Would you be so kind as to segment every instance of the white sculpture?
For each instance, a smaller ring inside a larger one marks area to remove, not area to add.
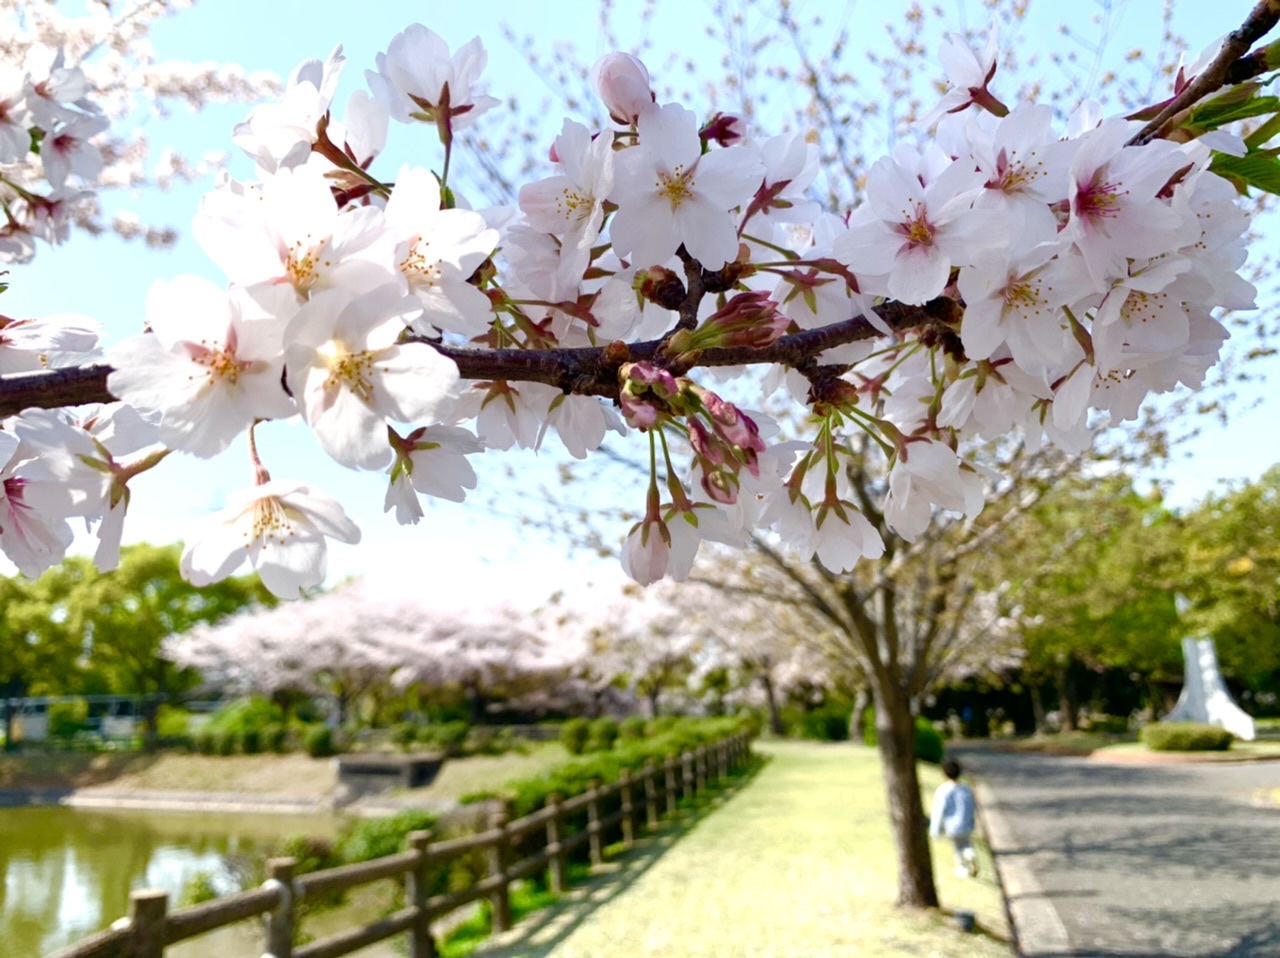
[[[1239,739],[1249,741],[1255,738],[1254,720],[1236,705],[1225,686],[1219,667],[1213,639],[1184,638],[1182,642],[1185,674],[1184,687],[1173,710],[1165,717],[1164,721],[1186,721],[1206,723],[1225,728]]]

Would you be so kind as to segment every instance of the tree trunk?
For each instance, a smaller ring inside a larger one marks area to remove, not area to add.
[[[914,720],[906,694],[894,688],[877,688],[876,693],[876,725],[879,753],[882,765],[898,864],[898,905],[917,908],[936,908],[939,903],[933,873],[927,821],[922,802],[914,749]]]
[[[1057,679],[1061,730],[1065,732],[1074,731],[1078,729],[1078,704],[1075,699],[1073,686],[1071,680],[1069,666],[1063,665],[1057,670]]]
[[[5,751],[8,752],[16,751],[16,745],[13,734],[14,730],[14,713],[12,701],[7,695],[3,698],[4,712]]]
[[[1037,681],[1028,683],[1035,730],[1036,734],[1043,734],[1048,731],[1043,698],[1043,692],[1041,683]]]
[[[659,717],[659,702],[660,688],[654,686],[647,694],[647,698],[649,706],[650,718],[655,719]]]
[[[765,693],[769,719],[769,727],[772,734],[781,737],[786,733],[782,720],[772,679],[767,673],[761,673],[760,678]]]
[[[858,744],[864,744],[866,740],[866,733],[868,722],[868,713],[872,706],[872,698],[869,691],[866,687],[860,687],[856,690],[850,720],[849,739]]]

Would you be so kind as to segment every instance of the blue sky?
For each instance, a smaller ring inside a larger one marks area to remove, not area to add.
[[[528,496],[544,485],[554,487],[559,456],[550,451],[489,454],[481,481],[489,487],[466,506],[431,501],[420,526],[403,528],[382,512],[383,476],[351,473],[327,460],[301,425],[273,424],[259,434],[264,460],[277,478],[304,478],[338,497],[365,531],[363,545],[332,547],[331,578],[365,573],[399,585],[416,581],[450,595],[504,594],[533,601],[577,578],[621,582],[614,564],[571,555],[565,544],[517,523]],[[334,106],[338,110],[394,34],[417,19],[457,47],[479,33],[489,51],[488,92],[501,98],[518,97],[526,108],[537,108],[554,92],[501,30],[530,38],[541,56],[552,57],[568,42],[588,64],[607,49],[594,2],[369,3],[343,7],[341,22],[323,15],[327,6],[301,2],[209,0],[156,24],[152,36],[158,58],[237,61],[248,71],[271,70],[283,76],[303,57],[324,57],[339,40],[349,61]],[[111,341],[141,328],[144,295],[153,280],[190,272],[225,281],[188,234],[171,250],[151,253],[113,238],[77,238],[59,250],[41,249],[34,264],[12,270],[13,286],[0,304],[11,315],[82,311],[101,320]],[[179,539],[189,520],[220,507],[226,494],[250,481],[243,444],[210,462],[175,456],[137,484],[126,541]],[[1237,417],[1228,430],[1212,428],[1169,473],[1171,502],[1183,504],[1200,497],[1219,480],[1255,477],[1274,461],[1274,425],[1280,406],[1270,398],[1261,408]],[[658,0],[652,20],[642,21],[639,2],[619,0],[613,22],[626,43],[652,42],[654,53],[646,57],[658,83],[668,63],[678,86],[687,82],[677,63],[704,59],[715,77],[723,49],[703,37],[711,6],[698,0]],[[251,168],[230,143],[230,129],[249,109],[235,104],[194,114],[179,105],[170,117],[137,116],[154,149],[168,144],[191,156],[219,150],[232,155],[232,173],[247,177]],[[1203,42],[1237,25],[1253,4],[1248,0],[1181,0],[1174,31]],[[859,43],[884,44],[884,21],[906,5],[797,2],[799,11],[826,15],[830,25],[848,24]],[[126,207],[185,232],[207,183],[160,193],[111,198],[111,208]],[[1113,16],[1108,63],[1158,34],[1159,1],[1131,0]],[[1037,7],[1022,37],[1024,54],[1041,50],[1040,70],[1048,87],[1061,78],[1046,51],[1081,49],[1058,32],[1056,10]],[[391,171],[407,160],[438,167],[440,154],[428,131],[392,124],[392,147],[379,166]],[[978,3],[944,2],[946,28],[986,23]],[[558,131],[563,112],[546,111],[543,138]],[[747,32],[770,29],[758,12],[748,17]],[[1083,4],[1087,14],[1072,28],[1087,33],[1094,6]],[[504,123],[497,110],[487,122]]]

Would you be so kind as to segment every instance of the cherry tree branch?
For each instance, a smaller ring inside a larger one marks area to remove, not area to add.
[[[555,386],[565,392],[616,399],[619,393],[618,370],[624,362],[651,361],[681,375],[696,367],[772,364],[800,367],[829,348],[882,335],[882,331],[861,315],[834,324],[785,336],[766,348],[731,347],[702,350],[691,363],[687,357],[677,362],[661,355],[666,338],[630,344],[618,342],[598,347],[537,350],[507,349],[475,349],[451,346],[418,338],[457,363],[462,379],[476,381],[538,382]],[[12,415],[31,407],[45,408],[116,401],[105,385],[113,368],[106,363],[0,376],[0,416]],[[956,325],[962,316],[962,306],[942,296],[920,307],[890,301],[874,308],[879,318],[896,332],[919,326]]]
[[[1238,62],[1253,60],[1252,66],[1262,65],[1265,70],[1267,57],[1264,50],[1258,55],[1249,56],[1251,46],[1273,29],[1280,20],[1280,0],[1259,0],[1242,25],[1227,35],[1217,56],[1189,85],[1176,96],[1131,139],[1132,145],[1145,143],[1161,135],[1170,120],[1209,94],[1227,85],[1249,79],[1248,67],[1235,67]]]

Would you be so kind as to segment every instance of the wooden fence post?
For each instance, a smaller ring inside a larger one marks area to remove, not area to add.
[[[651,830],[657,827],[658,821],[656,771],[656,767],[652,759],[646,761],[644,776],[644,785],[646,812],[646,827]]]
[[[280,890],[280,901],[276,908],[264,916],[267,954],[273,958],[292,958],[292,954],[295,926],[295,899],[293,881],[297,860],[290,857],[267,859],[268,882],[276,882]]]
[[[706,766],[706,759],[707,747],[703,745],[694,750],[695,784],[695,793],[701,795],[705,793],[707,783]]]
[[[491,876],[500,876],[502,880],[490,895],[492,906],[492,924],[495,931],[499,932],[508,931],[512,923],[509,892],[510,884],[506,871],[509,854],[510,839],[506,827],[510,817],[508,803],[504,801],[501,808],[492,814],[490,827],[501,832],[489,853]]]
[[[592,866],[600,866],[603,862],[603,852],[600,821],[600,779],[592,779],[590,783],[587,806],[590,858]]]
[[[163,958],[165,939],[167,904],[168,892],[157,889],[142,889],[131,893],[129,915],[132,938],[131,949],[127,954],[132,958]]]
[[[547,799],[547,807],[552,811],[546,825],[547,839],[547,848],[550,859],[550,888],[556,895],[563,894],[568,888],[566,855],[561,843],[563,834],[560,819],[562,813],[560,807],[562,796],[558,793],[551,793]]]
[[[693,752],[686,752],[681,755],[682,773],[682,785],[683,795],[686,799],[691,798],[694,794]]]
[[[431,930],[431,917],[427,909],[427,902],[430,896],[430,884],[428,851],[432,835],[431,831],[413,831],[408,834],[407,841],[410,849],[420,855],[417,862],[407,876],[407,891],[410,904],[417,913],[409,935],[410,958],[436,958],[437,952]]]
[[[669,756],[664,763],[665,779],[665,794],[666,814],[670,816],[675,815],[678,797],[676,777],[675,773],[677,761],[676,756]]]
[[[622,820],[621,821],[623,843],[628,850],[634,846],[634,818],[635,814],[632,799],[632,782],[630,770],[624,768],[620,772],[619,781],[620,787]]]

